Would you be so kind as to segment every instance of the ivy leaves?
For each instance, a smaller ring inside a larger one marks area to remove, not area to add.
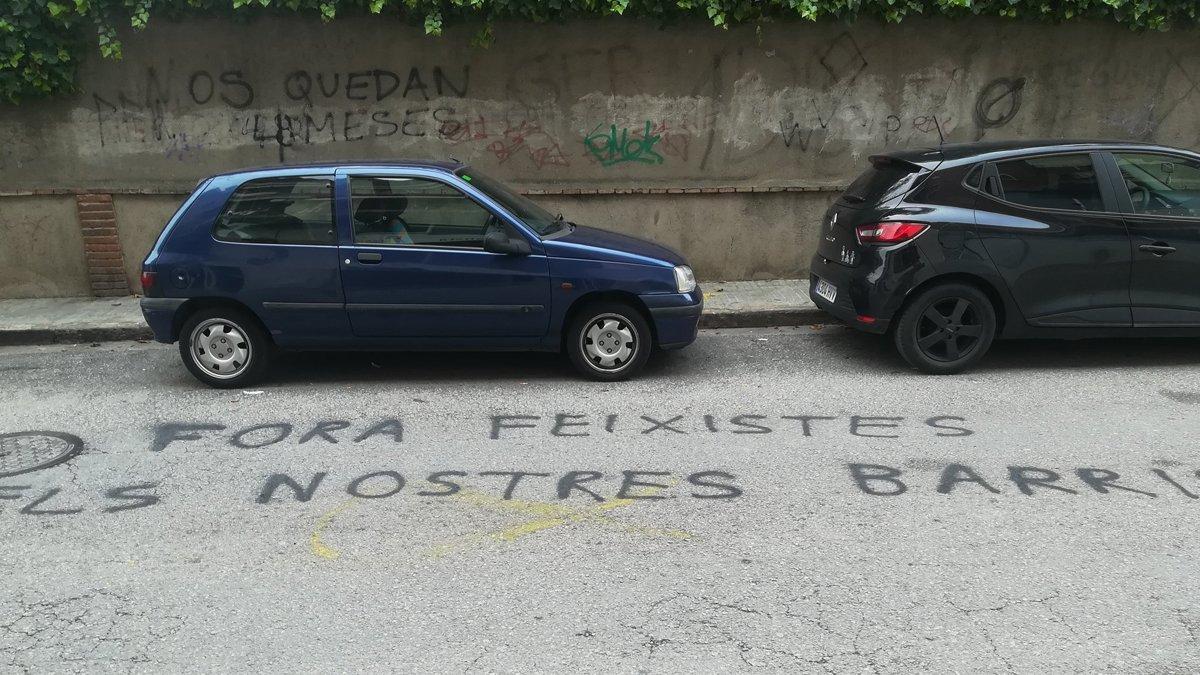
[[[235,19],[282,13],[297,13],[330,21],[353,14],[391,15],[422,26],[427,34],[440,35],[446,25],[461,21],[483,22],[484,26],[470,42],[483,47],[493,42],[493,22],[508,19],[542,22],[583,17],[628,16],[651,18],[661,23],[699,17],[717,27],[791,20],[850,20],[866,16],[896,22],[910,16],[944,16],[953,18],[980,15],[1060,22],[1084,17],[1114,21],[1140,30],[1161,30],[1195,23],[1200,13],[1200,3],[1193,0],[0,0],[6,7],[0,18],[0,101],[14,102],[75,91],[76,66],[92,52],[109,59],[122,57],[118,28],[145,29],[157,16],[186,20],[190,17],[225,16]]]

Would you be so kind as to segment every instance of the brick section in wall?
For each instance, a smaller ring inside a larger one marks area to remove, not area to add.
[[[82,233],[87,270],[93,295],[100,297],[131,295],[130,287],[125,273],[123,256],[118,236],[115,212],[111,194],[83,193],[76,195],[77,214]]]

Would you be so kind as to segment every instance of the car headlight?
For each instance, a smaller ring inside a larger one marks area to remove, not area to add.
[[[689,293],[696,289],[696,282],[693,270],[688,266],[684,265],[674,266],[674,274],[678,293]]]

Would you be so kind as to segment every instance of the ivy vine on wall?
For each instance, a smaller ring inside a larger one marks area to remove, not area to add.
[[[718,27],[796,19],[814,21],[872,17],[895,23],[914,15],[960,17],[977,15],[1060,22],[1083,17],[1117,22],[1139,30],[1162,30],[1194,24],[1200,11],[1198,0],[0,0],[0,101],[14,102],[75,91],[77,65],[92,51],[110,59],[122,57],[116,29],[126,26],[142,30],[153,20],[225,15],[237,19],[282,13],[316,16],[328,21],[342,15],[392,15],[422,26],[428,34],[440,34],[444,24],[464,20],[481,21],[485,27],[475,39],[483,44],[491,40],[493,21],[509,19],[543,22],[573,18],[619,15],[645,17],[664,22],[701,17]]]

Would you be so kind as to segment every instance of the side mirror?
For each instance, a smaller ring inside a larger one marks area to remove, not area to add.
[[[512,255],[529,255],[532,251],[530,244],[524,238],[511,236],[502,230],[494,229],[485,235],[483,246],[484,250],[488,252]]]

